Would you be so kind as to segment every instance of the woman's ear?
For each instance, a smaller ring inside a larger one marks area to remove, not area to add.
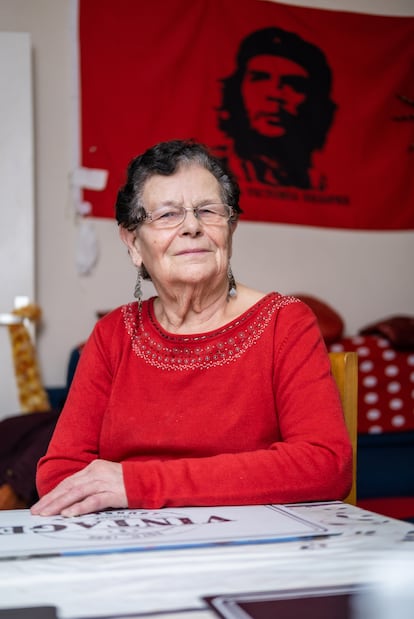
[[[120,237],[124,244],[127,246],[129,254],[133,263],[136,267],[140,267],[142,263],[142,259],[139,244],[139,240],[136,231],[131,231],[121,226],[119,230]]]

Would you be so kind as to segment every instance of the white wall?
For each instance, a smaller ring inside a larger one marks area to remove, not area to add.
[[[94,220],[100,248],[99,262],[91,276],[81,277],[76,272],[74,256],[76,229],[69,189],[69,179],[76,147],[76,129],[73,123],[73,106],[76,102],[73,82],[71,0],[0,0],[0,30],[29,31],[32,37],[35,93],[35,139],[37,226],[37,301],[43,309],[44,323],[38,337],[38,349],[45,382],[50,385],[63,383],[70,349],[88,335],[95,321],[95,311],[111,308],[132,299],[135,273],[118,238],[115,224],[108,220]],[[317,295],[328,301],[341,312],[345,319],[348,332],[352,333],[368,322],[396,313],[414,314],[414,293],[412,269],[414,262],[414,233],[358,233],[297,226],[241,223],[236,234],[233,268],[237,279],[265,291],[277,289],[283,292],[305,292]],[[414,14],[414,2],[410,0],[293,0],[289,3],[374,13]]]
[[[19,411],[18,394],[14,371],[11,343],[7,326],[7,317],[15,306],[16,297],[25,296],[33,299],[35,278],[34,267],[34,202],[33,179],[34,174],[33,149],[32,81],[31,62],[31,42],[29,33],[0,32],[0,210],[1,216],[0,237],[0,312],[3,316],[0,320],[0,419],[13,411]]]

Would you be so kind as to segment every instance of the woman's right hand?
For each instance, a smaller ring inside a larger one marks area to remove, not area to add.
[[[127,508],[128,504],[123,477],[122,464],[98,459],[90,463],[83,469],[66,478],[31,507],[31,514],[43,516],[61,515],[66,517],[77,516],[110,508]]]

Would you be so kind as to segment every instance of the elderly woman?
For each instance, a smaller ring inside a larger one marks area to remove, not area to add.
[[[222,164],[198,143],[177,140],[158,144],[130,163],[126,184],[118,194],[116,212],[122,238],[137,269],[136,302],[122,306],[98,321],[82,353],[75,378],[46,455],[40,460],[37,477],[40,501],[32,507],[32,514],[73,516],[108,508],[157,508],[168,506],[242,505],[340,499],[346,495],[351,485],[351,449],[335,384],[330,374],[330,362],[313,314],[302,301],[273,292],[268,295],[234,282],[230,264],[233,237],[240,211],[238,186]],[[141,299],[141,277],[151,279],[158,295],[145,301]]]

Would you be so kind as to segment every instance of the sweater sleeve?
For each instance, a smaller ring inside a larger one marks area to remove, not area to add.
[[[352,478],[352,449],[345,425],[338,392],[330,371],[329,358],[313,314],[303,303],[295,303],[281,310],[275,325],[274,342],[273,372],[274,396],[281,438],[264,449],[239,453],[222,453],[213,456],[139,462],[129,461],[123,462],[123,472],[130,508],[158,508],[164,506],[261,504],[343,499],[349,491]]]
[[[112,378],[109,359],[103,348],[96,327],[84,347],[82,351],[66,402],[60,415],[46,454],[39,460],[37,468],[36,483],[39,496],[43,496],[70,475],[82,469],[92,461],[99,457],[99,438],[104,415],[109,397]]]

